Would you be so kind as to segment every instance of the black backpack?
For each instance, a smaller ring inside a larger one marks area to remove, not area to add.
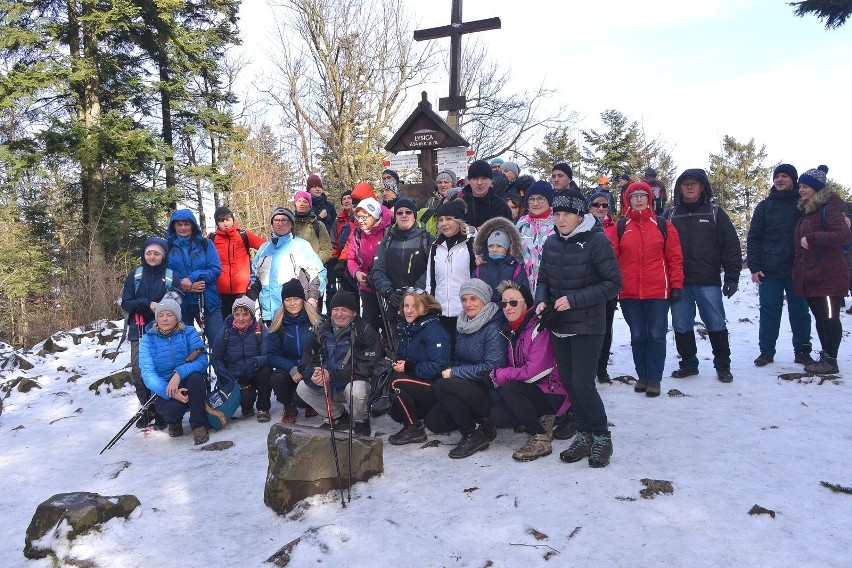
[[[246,252],[250,252],[250,248],[247,233],[244,229],[238,229],[238,232],[245,246]],[[208,239],[215,243],[215,238],[218,234],[216,232],[212,232],[208,235]]]
[[[661,216],[656,216],[657,222],[656,224],[662,235],[664,244],[667,238],[667,232],[666,219]],[[617,220],[617,234],[620,242],[626,227],[627,218],[623,217]]]

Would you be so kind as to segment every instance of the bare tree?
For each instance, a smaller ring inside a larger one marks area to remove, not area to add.
[[[359,181],[376,177],[381,169],[382,147],[391,134],[390,126],[397,117],[408,87],[420,83],[430,70],[429,59],[432,48],[428,45],[414,45],[413,26],[401,3],[394,0],[279,0],[275,5],[281,12],[277,22],[277,53],[272,57],[276,75],[268,79],[269,87],[264,89],[282,112],[284,125],[295,133],[295,147],[303,174],[322,170],[333,193],[352,187]]]

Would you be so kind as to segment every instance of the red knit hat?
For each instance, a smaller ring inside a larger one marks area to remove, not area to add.
[[[323,188],[323,183],[320,177],[314,174],[315,175],[311,175],[307,178],[306,185],[306,189],[309,191],[313,187],[317,187]]]
[[[359,201],[363,199],[370,198],[376,198],[376,196],[372,185],[367,182],[362,182],[357,184],[353,190],[351,196],[354,201]]]

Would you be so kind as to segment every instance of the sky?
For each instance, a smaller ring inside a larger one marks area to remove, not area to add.
[[[384,473],[352,488],[352,501],[342,510],[337,491],[308,498],[291,515],[279,516],[263,504],[269,425],[242,419],[211,433],[211,442],[232,441],[235,446],[220,452],[198,451],[189,435],[170,439],[165,431],[146,433],[133,427],[112,449],[98,453],[139,407],[132,388],[89,390],[89,384],[129,364],[129,345],[125,342],[114,362],[100,356],[117,348],[117,337],[103,346],[92,336],[75,345],[67,334],[54,336],[68,351],[38,357],[40,345],[20,354],[35,365],[28,371],[2,364],[3,381],[27,376],[42,387],[4,395],[0,426],[0,564],[5,568],[51,568],[50,560],[27,561],[23,555],[25,531],[39,503],[60,492],[89,491],[106,496],[133,494],[142,502],[128,520],[117,519],[71,542],[51,531],[44,542],[64,557],[90,561],[73,566],[189,568],[208,566],[270,567],[264,561],[299,536],[289,567],[324,566],[359,568],[411,566],[419,568],[675,566],[706,567],[847,567],[852,546],[852,495],[830,492],[820,481],[852,487],[852,431],[850,425],[852,353],[845,338],[840,350],[840,381],[782,380],[777,375],[797,371],[786,317],[782,323],[775,364],[755,368],[758,299],[755,287],[743,273],[738,294],[724,301],[732,340],[732,384],[722,384],[714,377],[709,341],[698,340],[701,374],[683,380],[667,377],[678,363],[670,331],[661,397],[650,399],[621,382],[599,386],[612,432],[614,453],[609,467],[593,470],[583,461],[568,465],[557,458],[571,441],[554,441],[554,454],[525,464],[513,461],[511,453],[525,442],[525,435],[502,428],[488,449],[460,461],[446,457],[460,434],[428,435],[438,447],[391,446],[386,436],[400,429],[387,415],[373,420],[373,433],[383,439]],[[610,375],[634,375],[627,327],[617,311]],[[639,498],[643,478],[671,481],[675,493],[650,499]],[[776,512],[776,517],[747,514],[754,504]],[[300,416],[299,423],[317,427],[320,419]],[[273,401],[273,419],[278,421],[284,408]],[[0,343],[0,364],[13,353]],[[852,315],[842,314],[843,325],[852,326]],[[539,541],[529,532],[534,529],[547,537]],[[671,388],[687,396],[666,396]]]
[[[511,90],[530,91],[542,83],[558,91],[552,101],[580,114],[580,129],[600,129],[599,113],[613,107],[639,123],[651,138],[658,136],[668,144],[679,170],[708,166],[708,153],[719,152],[723,136],[729,135],[744,143],[753,137],[758,145],[766,145],[767,167],[782,162],[793,163],[801,173],[822,163],[830,167],[829,177],[852,188],[849,135],[852,125],[849,101],[852,96],[852,23],[830,32],[814,17],[796,18],[785,0],[720,0],[697,2],[670,0],[597,0],[593,2],[480,0],[468,0],[463,3],[463,20],[468,21],[500,16],[503,28],[475,34],[488,48],[490,56],[511,70]],[[245,80],[268,72],[267,54],[275,48],[269,32],[274,13],[267,0],[244,0],[240,16],[244,51],[252,61]],[[420,29],[449,24],[451,0],[404,0]],[[431,102],[447,95],[447,82],[443,81],[414,87],[399,119],[400,124],[416,106],[421,90],[427,90]],[[437,40],[446,49],[450,40]]]

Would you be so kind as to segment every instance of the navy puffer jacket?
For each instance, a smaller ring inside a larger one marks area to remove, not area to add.
[[[136,286],[136,269],[132,269],[128,274],[124,282],[121,303],[122,310],[129,314],[127,339],[134,342],[140,338],[140,332],[135,316],[140,314],[144,320],[143,328],[154,320],[154,314],[150,307],[151,302],[159,302],[168,291],[165,279],[167,264],[165,256],[159,266],[151,266],[146,263],[144,256],[145,249],[152,244],[159,244],[164,250],[168,250],[168,243],[163,239],[156,237],[148,237],[141,248],[141,264],[142,272],[138,288]],[[178,287],[179,282],[172,281],[172,288]]]
[[[261,368],[267,365],[267,344],[266,340],[268,333],[267,327],[252,318],[252,322],[248,329],[242,332],[233,327],[233,315],[227,317],[222,328],[213,341],[211,351],[212,365],[218,377],[232,379],[238,381],[250,379]]]
[[[557,231],[547,238],[544,244],[536,289],[536,304],[544,302],[552,306],[558,298],[566,296],[571,307],[559,313],[559,326],[555,332],[559,334],[604,335],[606,330],[606,302],[617,297],[622,285],[622,277],[612,244],[605,234],[601,225],[592,215],[586,214],[580,225],[569,236],[563,236]]]
[[[747,238],[747,265],[751,273],[763,272],[764,276],[791,280],[794,252],[794,243],[791,235],[798,220],[802,215],[801,210],[797,207],[799,196],[796,188],[786,191],[779,191],[773,186],[768,197],[759,203],[754,210]]]
[[[314,329],[309,320],[307,313],[304,309],[295,316],[285,312],[281,327],[268,335],[267,342],[267,353],[270,364],[276,369],[283,370],[292,376],[300,367],[303,357],[310,345],[311,340],[314,335]]]
[[[399,342],[397,353],[397,359],[406,360],[406,371],[421,379],[433,382],[439,378],[441,371],[449,365],[451,354],[451,343],[449,335],[440,323],[438,315],[434,310],[415,319],[411,324],[401,319],[397,326]]]
[[[501,332],[506,322],[502,312],[498,310],[489,322],[477,331],[471,334],[457,333],[454,354],[454,358],[451,369],[451,377],[474,381],[479,383],[488,388],[493,387],[489,376],[492,370],[506,365],[508,338]]]

